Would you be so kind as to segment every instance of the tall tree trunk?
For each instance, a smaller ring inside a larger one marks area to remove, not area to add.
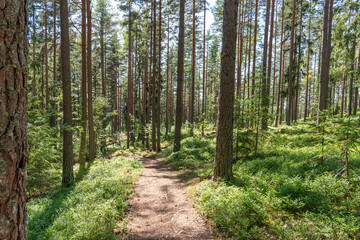
[[[286,115],[286,124],[289,125],[291,124],[291,118],[293,110],[292,106],[293,98],[293,69],[294,51],[295,31],[295,27],[296,7],[296,0],[293,0],[293,5],[292,22],[291,33],[290,46],[289,61],[289,65],[288,84],[288,99]]]
[[[203,82],[202,101],[202,118],[201,116],[202,122],[202,126],[201,133],[203,137],[204,135],[205,122],[206,114],[205,106],[206,98],[206,57],[206,16],[206,1],[204,1],[204,20],[203,39],[203,77]]]
[[[48,23],[47,6],[47,0],[45,0],[44,5],[44,17],[45,39],[44,38],[45,44],[44,50],[45,66],[45,86],[46,90],[45,93],[46,93],[45,97],[46,97],[45,105],[48,109],[49,105],[49,87],[48,68],[48,28],[47,21]]]
[[[57,94],[57,81],[56,77],[57,69],[57,60],[56,56],[57,52],[56,29],[57,24],[56,23],[56,14],[57,8],[56,4],[57,4],[56,0],[53,0],[53,87],[52,91],[53,95],[52,103],[52,107],[54,111],[50,119],[50,125],[53,127],[55,127],[57,123],[56,124],[57,118],[57,110],[55,104],[56,106],[56,99],[55,101]]]
[[[80,148],[79,157],[80,167],[82,170],[85,166],[86,154],[86,133],[87,121],[86,123],[87,117],[87,73],[86,68],[87,70],[86,55],[86,0],[82,0],[82,27],[81,38],[82,46],[81,44],[82,53],[81,51],[82,59],[82,74],[81,76],[82,80],[81,84],[82,102],[82,115],[81,119],[82,123],[82,129],[80,143]]]
[[[152,86],[153,87],[152,94],[152,151],[156,151],[156,124],[157,117],[156,114],[157,114],[156,107],[157,106],[156,99],[156,94],[157,90],[156,79],[157,75],[156,74],[157,64],[156,57],[157,53],[156,48],[157,44],[156,37],[156,0],[154,0],[153,7],[154,16],[153,21],[153,67]]]
[[[63,170],[62,181],[65,186],[68,186],[73,179],[73,146],[72,123],[72,107],[71,88],[70,65],[70,55],[69,32],[69,23],[68,0],[62,0],[60,3],[60,16],[61,38],[61,65],[62,73],[63,95],[63,123],[66,127],[63,128]]]
[[[160,144],[160,136],[161,112],[161,52],[162,48],[161,44],[162,40],[162,27],[161,29],[162,21],[162,0],[159,0],[159,48],[158,67],[158,73],[157,92],[157,144],[156,148],[157,152],[160,152],[161,151]]]
[[[319,113],[327,108],[327,100],[328,96],[329,78],[330,61],[331,47],[331,34],[332,20],[332,16],[333,0],[325,0],[324,7],[323,29],[322,48],[322,52],[321,71],[320,78],[319,101]],[[322,117],[318,116],[318,124],[324,120]]]
[[[35,104],[34,107],[36,107],[37,92],[36,79],[36,69],[35,65],[36,55],[36,30],[35,17],[36,13],[35,4],[34,2],[32,6],[33,11],[32,22],[33,27],[32,44],[32,55],[33,73],[33,100]]]
[[[304,116],[304,121],[305,123],[308,113],[308,103],[309,85],[309,78],[310,60],[310,50],[311,32],[311,12],[309,15],[309,20],[308,37],[308,51],[307,66],[306,79],[305,96]]]
[[[279,122],[282,120],[279,121],[279,117],[281,119],[280,114],[281,100],[282,102],[281,96],[281,92],[282,88],[281,88],[283,80],[283,74],[282,76],[283,69],[284,47],[283,41],[284,25],[284,0],[282,0],[282,7],[281,26],[281,33],[280,31],[281,37],[280,47],[279,72],[278,89],[277,102],[277,106],[275,123],[275,127],[277,127]]]
[[[131,37],[132,32],[131,28],[132,24],[131,11],[131,0],[129,3],[129,16],[128,37],[128,45],[129,43],[128,50],[128,93],[127,114],[127,148],[131,147],[130,146],[130,140],[132,145],[133,145],[133,121],[132,119],[134,115],[133,108],[134,110],[133,103],[133,95],[134,87],[133,89],[132,68],[132,35]]]
[[[262,85],[261,89],[262,93],[261,105],[262,109],[261,123],[261,127],[263,130],[267,130],[268,126],[267,125],[268,111],[269,103],[268,78],[266,66],[267,66],[268,46],[269,27],[270,11],[270,0],[267,0],[266,13],[265,27],[264,40],[263,52],[262,67]],[[268,64],[269,68],[271,68],[271,64]],[[271,54],[271,49],[270,52]]]
[[[252,77],[252,87],[251,94],[254,99],[255,99],[255,81],[256,63],[256,53],[257,41],[257,37],[258,19],[258,0],[256,0],[255,7],[255,22],[254,33],[253,54]],[[250,70],[250,64],[249,66],[249,72]]]
[[[28,76],[27,53],[27,27],[28,11],[27,1],[21,0],[15,1],[0,1],[0,43],[0,56],[1,54],[0,67],[0,139],[1,144],[0,151],[0,207],[0,239],[27,239],[27,234],[26,185],[27,180],[26,173],[26,167],[28,152],[26,127],[27,119],[27,80]],[[4,35],[7,40],[5,45]]]
[[[92,58],[91,54],[92,48],[91,49],[92,37],[92,31],[91,10],[91,0],[87,0],[87,54],[87,76],[88,82],[87,86],[88,92],[88,113],[89,135],[89,160],[92,161],[95,159],[96,150],[95,147],[95,135],[94,131],[93,112],[93,97],[92,86],[93,88],[92,81]]]
[[[238,0],[224,0],[224,9],[223,16],[224,20],[223,25],[223,33],[221,59],[219,102],[218,126],[217,127],[216,144],[215,165],[214,170],[213,179],[223,178],[228,179],[232,176],[232,167],[233,123],[233,114],[234,92],[235,76],[236,42],[236,33],[238,6]]]
[[[168,24],[167,35],[167,50],[166,75],[166,106],[165,115],[166,113],[165,126],[166,130],[165,135],[167,139],[169,128],[169,100],[170,102],[169,95],[169,62],[170,58],[169,54],[170,38],[170,15],[168,15],[168,19],[167,24]]]
[[[350,117],[352,113],[353,109],[353,100],[354,86],[354,82],[355,60],[356,62],[355,57],[356,45],[355,38],[353,41],[353,45],[351,49],[351,72],[352,72],[350,77],[349,90],[349,96],[348,113],[348,117]]]
[[[182,100],[183,94],[184,71],[184,41],[185,15],[185,0],[180,0],[180,11],[179,28],[178,51],[178,56],[177,79],[177,88],[176,111],[176,121],[175,125],[174,146],[174,152],[176,152],[180,150],[181,142],[181,136],[182,118],[183,98]]]
[[[196,42],[195,35],[195,27],[196,29],[195,22],[195,0],[193,0],[192,11],[192,51],[191,70],[191,75],[190,92],[189,111],[190,134],[190,136],[193,136],[194,113],[194,104],[195,92],[194,94],[195,88],[194,90],[195,84],[195,58],[196,60],[195,51],[195,40]]]

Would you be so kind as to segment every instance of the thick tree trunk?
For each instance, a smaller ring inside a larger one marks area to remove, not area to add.
[[[178,56],[177,79],[177,88],[176,111],[176,121],[175,125],[174,146],[174,152],[176,152],[180,150],[181,142],[181,135],[182,119],[183,101],[182,97],[183,93],[184,71],[184,33],[185,21],[184,17],[185,13],[185,0],[180,0],[180,12],[179,29],[178,52]]]
[[[0,1],[0,91],[0,179],[0,239],[27,239],[26,181],[26,165],[28,153],[26,126],[27,118],[27,71],[28,67],[27,62],[28,45],[27,40],[27,15],[28,11],[27,1],[23,0],[15,1]],[[7,40],[5,43],[5,35]]]
[[[323,30],[322,47],[322,52],[321,71],[320,78],[319,101],[319,109],[318,107],[319,113],[327,108],[328,91],[329,85],[329,73],[330,65],[331,43],[331,38],[332,16],[333,0],[325,0],[324,7]],[[318,124],[324,120],[322,117],[318,116]]]
[[[63,117],[64,115],[63,123],[66,127],[63,128],[63,178],[62,182],[65,186],[69,185],[74,178],[73,173],[73,146],[72,123],[72,106],[71,89],[70,66],[70,55],[69,32],[69,23],[68,0],[62,0],[60,3],[60,16],[61,38],[61,68],[62,72],[63,94]]]
[[[237,24],[238,2],[237,0],[224,0],[224,9],[223,16],[224,20],[223,25],[223,33],[221,59],[220,82],[219,109],[216,142],[216,146],[215,163],[213,179],[223,178],[228,179],[232,176],[232,170],[233,126],[233,112],[234,94],[235,72],[236,46],[236,28]]]

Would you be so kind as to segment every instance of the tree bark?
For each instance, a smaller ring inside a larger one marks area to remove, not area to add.
[[[91,54],[92,48],[91,49],[92,37],[92,31],[91,10],[91,0],[87,0],[87,54],[87,76],[88,82],[87,86],[88,92],[88,113],[89,135],[89,160],[92,161],[95,159],[96,150],[95,147],[95,135],[94,131],[93,112],[93,108],[92,77],[92,58]]]
[[[306,81],[305,94],[305,98],[304,115],[304,121],[305,123],[308,113],[308,101],[309,83],[309,78],[310,60],[310,49],[311,31],[311,14],[309,14],[309,20],[308,37],[308,51],[307,66]]]
[[[329,83],[330,58],[331,50],[331,36],[332,16],[333,0],[325,0],[324,7],[323,29],[322,48],[322,54],[321,69],[320,78],[319,101],[319,113],[327,108],[327,103]],[[324,120],[319,114],[318,119],[318,124]]]
[[[82,69],[81,76],[82,80],[81,82],[82,104],[82,115],[81,119],[82,125],[82,130],[80,140],[80,148],[79,157],[80,167],[82,170],[85,166],[86,154],[86,143],[87,111],[87,76],[86,49],[86,0],[82,0],[82,10],[81,8],[82,16],[82,25],[81,40],[82,44],[81,47],[82,53],[81,51],[82,59]]]
[[[194,94],[195,88],[194,90],[195,84],[195,57],[196,59],[195,52],[195,27],[196,29],[195,22],[195,0],[193,0],[192,11],[192,51],[191,70],[191,75],[190,92],[189,111],[190,134],[190,136],[193,136],[194,113],[194,104],[195,92]]]
[[[176,111],[176,121],[175,125],[174,146],[174,152],[176,152],[180,150],[181,142],[181,135],[182,119],[183,101],[182,97],[183,93],[184,71],[184,35],[185,21],[184,17],[185,13],[185,0],[180,0],[180,12],[179,29],[178,52],[178,57],[177,80],[177,88]]]
[[[27,183],[26,166],[28,152],[26,127],[27,119],[27,64],[28,47],[27,38],[28,11],[27,1],[23,0],[15,1],[0,1],[0,91],[0,191],[0,239],[27,239],[26,181]]]
[[[72,123],[72,107],[71,88],[70,65],[70,55],[69,32],[69,23],[68,0],[62,0],[60,3],[60,16],[61,38],[61,68],[62,72],[63,94],[63,125],[64,123],[63,132],[63,175],[62,181],[65,186],[68,186],[73,179],[73,146]]]
[[[292,105],[293,99],[293,71],[294,49],[295,31],[295,27],[296,7],[296,0],[293,0],[293,5],[292,22],[291,35],[290,46],[289,61],[289,65],[288,84],[288,99],[286,115],[286,124],[289,125],[291,124],[291,118],[293,109]]]
[[[201,132],[202,136],[204,136],[205,120],[206,116],[206,105],[205,107],[206,99],[206,56],[205,58],[206,52],[206,1],[204,1],[204,20],[203,39],[203,79],[203,83],[202,102],[202,118],[201,116],[202,121],[202,125]]]
[[[232,175],[232,161],[233,123],[233,111],[234,95],[235,73],[236,45],[236,37],[238,5],[238,0],[224,0],[223,25],[223,37],[222,41],[221,64],[220,75],[219,108],[217,124],[215,164],[213,178],[215,180],[222,178],[229,179]]]
[[[262,65],[262,84],[261,88],[262,96],[261,103],[262,111],[261,122],[261,126],[262,130],[267,130],[268,126],[267,125],[268,112],[269,102],[269,93],[268,78],[266,66],[267,66],[268,46],[269,27],[270,11],[270,0],[267,0],[266,13],[265,27],[264,40],[263,54]],[[268,64],[269,68],[271,69],[271,64]]]

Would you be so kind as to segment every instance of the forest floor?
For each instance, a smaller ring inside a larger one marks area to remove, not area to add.
[[[154,156],[147,157],[143,156],[140,160],[142,161],[144,169],[143,173],[134,186],[134,195],[130,201],[129,212],[129,217],[127,229],[127,239],[212,239],[212,232],[205,222],[193,207],[191,201],[189,191],[191,191],[188,186],[189,182],[184,179],[181,172],[172,169],[169,164]]]

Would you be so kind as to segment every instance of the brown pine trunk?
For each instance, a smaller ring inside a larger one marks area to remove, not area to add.
[[[91,49],[92,36],[92,32],[91,11],[91,0],[87,0],[87,54],[87,76],[88,82],[87,86],[88,92],[88,113],[89,135],[89,160],[92,161],[95,159],[96,150],[95,147],[95,135],[94,131],[93,112],[93,107],[92,76],[92,59],[91,55],[92,47]]]
[[[256,0],[255,11],[255,20],[254,35],[254,39],[253,54],[252,77],[252,87],[251,94],[253,98],[255,98],[254,94],[255,88],[255,81],[256,63],[256,53],[257,41],[257,37],[258,19],[258,0]],[[249,68],[250,70],[250,66],[249,64]]]
[[[269,108],[269,94],[268,77],[270,76],[267,72],[266,66],[267,66],[268,47],[268,43],[269,39],[268,38],[269,30],[270,8],[270,0],[267,0],[266,13],[265,27],[264,40],[263,54],[262,65],[262,88],[261,86],[262,95],[261,104],[262,108],[261,125],[262,130],[267,130],[268,106]],[[271,70],[271,64],[268,64],[268,65]],[[271,44],[271,39],[270,42]],[[270,52],[271,54],[271,49]]]
[[[27,145],[26,123],[27,121],[27,71],[28,67],[27,62],[27,1],[21,0],[16,1],[0,1],[0,53],[1,57],[0,64],[0,102],[0,140],[1,144],[0,151],[0,233],[0,239],[27,239],[26,181]],[[4,40],[4,36],[10,41],[5,44]]]
[[[353,44],[353,45],[351,49],[351,72],[352,72],[350,77],[349,90],[349,96],[348,113],[348,117],[350,117],[352,113],[353,109],[353,102],[354,84],[354,79],[355,61],[355,55],[356,43],[354,39]]]
[[[194,94],[195,88],[194,90],[195,84],[195,57],[196,59],[195,52],[195,27],[196,29],[195,22],[195,0],[193,0],[192,11],[192,51],[191,70],[191,76],[190,91],[189,110],[189,114],[190,132],[190,136],[193,136],[193,132],[194,114],[194,104],[195,92]]]
[[[291,124],[291,118],[293,110],[292,108],[293,102],[293,70],[294,50],[295,30],[296,5],[296,0],[293,0],[293,5],[292,22],[291,35],[290,44],[289,63],[288,85],[288,99],[286,115],[286,124],[289,125]]]
[[[35,12],[35,5],[34,2],[32,7],[33,9],[32,23],[33,27],[32,44],[33,49],[32,50],[32,63],[34,68],[33,69],[33,100],[35,104],[34,107],[36,107],[37,92],[36,79],[35,58],[36,60],[36,32],[35,17],[36,13]]]
[[[156,115],[157,113],[156,108],[157,104],[156,99],[156,94],[157,90],[156,79],[157,75],[156,74],[157,64],[156,57],[157,53],[156,48],[157,44],[156,37],[156,0],[154,0],[153,3],[153,11],[154,15],[153,20],[153,51],[152,55],[153,61],[153,66],[152,87],[153,87],[152,94],[152,151],[156,151],[156,124],[157,117]]]
[[[48,68],[48,27],[47,23],[48,19],[47,12],[47,0],[45,0],[44,7],[45,7],[44,12],[45,12],[44,17],[45,39],[44,38],[45,44],[44,50],[45,66],[45,95],[46,99],[45,102],[45,106],[48,107],[49,105],[49,87]]]
[[[177,88],[176,111],[176,121],[175,125],[174,146],[174,152],[176,152],[180,150],[181,142],[181,136],[182,118],[182,114],[183,102],[182,98],[183,92],[184,70],[184,41],[185,15],[185,0],[180,0],[180,11],[179,28],[178,51],[178,57],[177,80]]]
[[[82,80],[81,84],[82,102],[82,116],[81,120],[82,124],[82,129],[80,143],[80,149],[79,156],[80,168],[84,169],[85,165],[86,155],[86,132],[87,122],[86,124],[87,116],[87,88],[86,84],[87,80],[87,73],[86,68],[87,70],[86,55],[86,0],[82,0],[82,10],[81,8],[82,16],[82,27],[81,38],[82,46],[81,44],[82,53],[81,51],[82,57],[82,74],[81,76]]]
[[[304,115],[304,120],[305,122],[308,114],[308,102],[309,82],[309,78],[310,60],[310,49],[311,31],[311,13],[309,16],[309,20],[308,37],[308,51],[307,66],[306,81],[305,94],[305,98]]]
[[[127,114],[127,148],[131,147],[130,146],[130,142],[131,140],[131,145],[133,145],[133,121],[132,119],[134,115],[133,108],[134,110],[133,103],[133,94],[134,87],[133,89],[132,68],[132,39],[131,33],[132,34],[131,28],[132,24],[131,17],[131,0],[129,3],[129,17],[128,38],[128,45],[129,43],[128,50],[128,93]]]
[[[168,22],[167,37],[167,54],[166,79],[166,108],[165,112],[166,116],[165,121],[165,126],[166,130],[165,134],[166,138],[168,136],[169,120],[169,54],[170,36],[170,15],[168,15],[168,19],[167,24]]]
[[[66,0],[62,0],[60,3],[60,16],[61,38],[61,64],[62,74],[63,96],[63,123],[66,127],[63,128],[63,170],[62,181],[65,186],[68,186],[73,179],[73,146],[72,123],[72,106],[71,89],[70,66],[70,55],[69,32],[69,24],[68,1]]]
[[[282,8],[281,25],[281,29],[280,36],[281,34],[280,49],[279,70],[278,90],[277,97],[277,105],[275,123],[275,127],[277,127],[279,122],[279,118],[281,119],[280,115],[281,99],[281,89],[283,78],[282,79],[283,66],[283,62],[284,54],[283,50],[284,46],[283,41],[284,23],[284,0],[282,2]]]
[[[56,7],[57,9],[56,3],[57,5],[56,0],[53,0],[53,87],[52,92],[53,94],[52,107],[54,111],[50,119],[50,126],[55,127],[57,123],[56,124],[57,118],[57,110],[55,105],[56,103],[56,99],[55,101],[57,94],[57,86],[56,82],[57,82],[56,78],[57,68],[56,70],[57,64],[56,66],[57,61],[56,54],[57,50],[56,33]]]
[[[331,34],[332,16],[333,0],[325,0],[324,7],[323,29],[322,48],[322,52],[321,71],[320,78],[319,101],[319,113],[327,108],[328,91],[329,85],[329,75],[330,65],[331,43]],[[319,116],[318,119],[318,124],[325,120]]]
[[[203,79],[202,104],[202,126],[201,133],[203,137],[204,135],[205,121],[206,115],[206,111],[205,107],[206,97],[206,59],[205,57],[206,53],[206,0],[204,3],[204,20],[203,39]]]
[[[224,14],[222,47],[221,58],[219,104],[219,110],[216,140],[216,147],[215,164],[213,178],[215,180],[222,178],[229,179],[232,175],[232,165],[233,161],[232,157],[233,133],[233,111],[234,95],[235,73],[236,45],[236,37],[238,5],[238,0],[224,0]]]
[[[160,136],[161,112],[161,51],[162,31],[161,33],[162,27],[161,29],[162,21],[162,0],[159,0],[159,46],[158,73],[157,92],[157,136],[157,140],[156,151],[159,152],[161,151],[160,144]]]

